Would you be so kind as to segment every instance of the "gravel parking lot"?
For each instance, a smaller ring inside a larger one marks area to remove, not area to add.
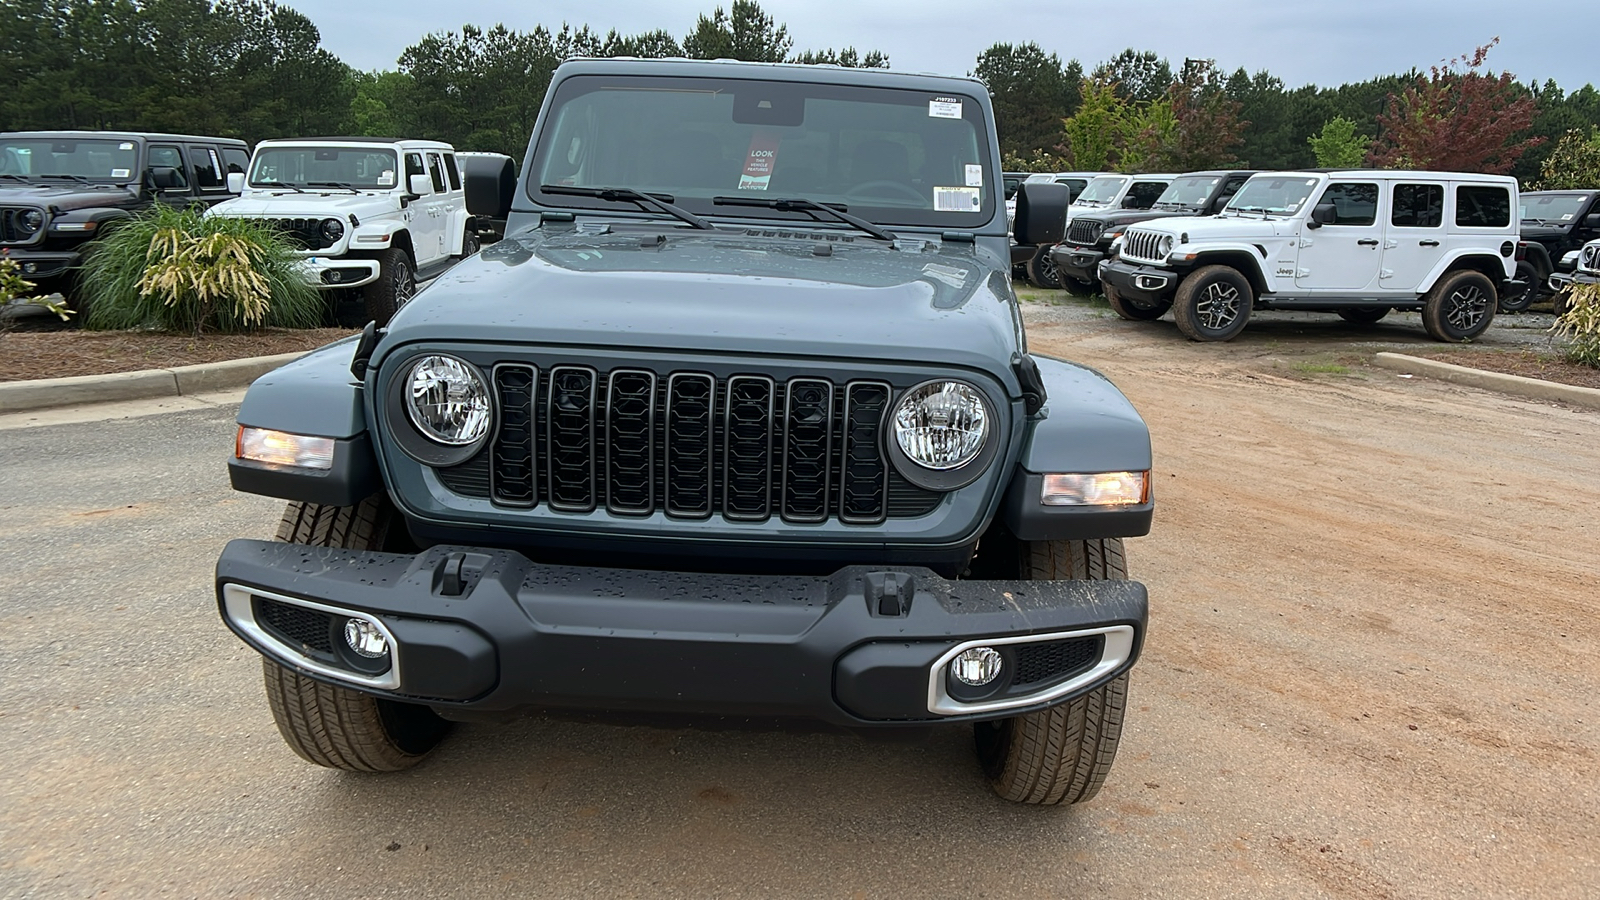
[[[534,719],[461,728],[432,759],[406,774],[365,778],[308,767],[281,745],[261,695],[258,661],[217,620],[209,580],[213,559],[229,537],[270,535],[280,504],[229,492],[222,463],[233,438],[230,403],[111,419],[39,425],[0,421],[0,742],[0,897],[896,896],[1315,897],[1593,896],[1600,879],[1600,718],[1591,699],[1600,695],[1600,415],[1369,369],[1354,361],[1372,349],[1436,346],[1402,316],[1362,332],[1331,316],[1265,314],[1229,345],[1187,343],[1170,323],[1128,324],[1087,303],[1027,303],[1032,349],[1099,367],[1134,399],[1151,426],[1156,448],[1158,515],[1152,536],[1129,542],[1130,569],[1152,592],[1151,637],[1134,675],[1128,728],[1107,789],[1080,809],[1018,808],[990,796],[960,730],[908,742],[866,741],[850,735],[723,732]],[[1488,343],[1543,340],[1521,317],[1495,326]]]

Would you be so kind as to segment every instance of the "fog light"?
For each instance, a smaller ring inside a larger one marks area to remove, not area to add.
[[[987,686],[999,676],[1003,668],[1003,656],[996,650],[989,647],[976,647],[965,650],[954,658],[950,663],[951,674],[955,679],[963,684],[975,687]]]
[[[388,640],[383,631],[372,620],[356,617],[347,620],[344,627],[344,638],[350,649],[364,658],[376,659],[388,654]]]
[[[324,273],[324,277],[328,283],[340,283],[343,279],[343,274],[337,270],[329,270]]]
[[[22,271],[26,274],[33,274],[37,272],[37,264],[31,262],[22,264]]]

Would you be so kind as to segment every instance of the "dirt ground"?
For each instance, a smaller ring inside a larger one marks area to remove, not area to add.
[[[0,382],[120,372],[187,365],[310,350],[355,332],[337,327],[304,330],[266,329],[250,334],[201,336],[134,332],[90,332],[61,329],[0,333]]]

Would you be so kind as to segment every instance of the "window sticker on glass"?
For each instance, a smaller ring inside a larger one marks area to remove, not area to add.
[[[934,98],[929,101],[929,117],[962,119],[962,100],[951,98]]]
[[[983,171],[981,165],[973,164],[965,164],[965,183],[967,187],[982,187],[983,183]]]
[[[394,184],[395,174],[394,170],[390,169],[386,169],[381,171],[376,182],[381,186],[390,186]]]
[[[739,190],[767,191],[770,182],[780,141],[777,133],[766,130],[757,130],[752,136],[745,163],[738,185]]]
[[[126,168],[112,168],[110,175],[113,178],[127,178],[131,176],[131,170]]]
[[[935,186],[934,190],[935,210],[943,212],[971,212],[979,210],[981,202],[979,189],[968,187],[951,187]]]
[[[131,142],[123,142],[119,144],[118,149],[125,151],[134,149],[134,144]]]

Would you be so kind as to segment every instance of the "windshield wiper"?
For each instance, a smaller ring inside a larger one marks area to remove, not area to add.
[[[330,187],[344,189],[359,194],[359,190],[349,184],[340,182],[308,182],[305,186],[312,187]]]
[[[285,182],[264,182],[261,186],[272,188],[287,188],[298,193],[306,193],[301,187],[293,183]]]
[[[769,208],[782,212],[800,212],[808,214],[814,219],[819,219],[816,213],[823,213],[881,240],[893,242],[896,238],[894,234],[865,219],[848,214],[841,205],[824,204],[804,198],[782,199],[718,196],[711,201],[716,205],[761,207]]]
[[[48,178],[60,178],[71,179],[83,184],[90,184],[89,180],[82,176],[71,174],[43,174],[37,177]]]
[[[705,220],[673,204],[675,199],[671,194],[651,194],[630,188],[599,188],[553,185],[541,185],[540,192],[551,194],[591,197],[611,202],[632,202],[641,206],[665,212],[698,229],[705,230],[714,230],[713,226]]]
[[[31,183],[28,178],[28,177],[16,174],[9,173],[0,174],[0,178],[7,178],[27,183]]]

